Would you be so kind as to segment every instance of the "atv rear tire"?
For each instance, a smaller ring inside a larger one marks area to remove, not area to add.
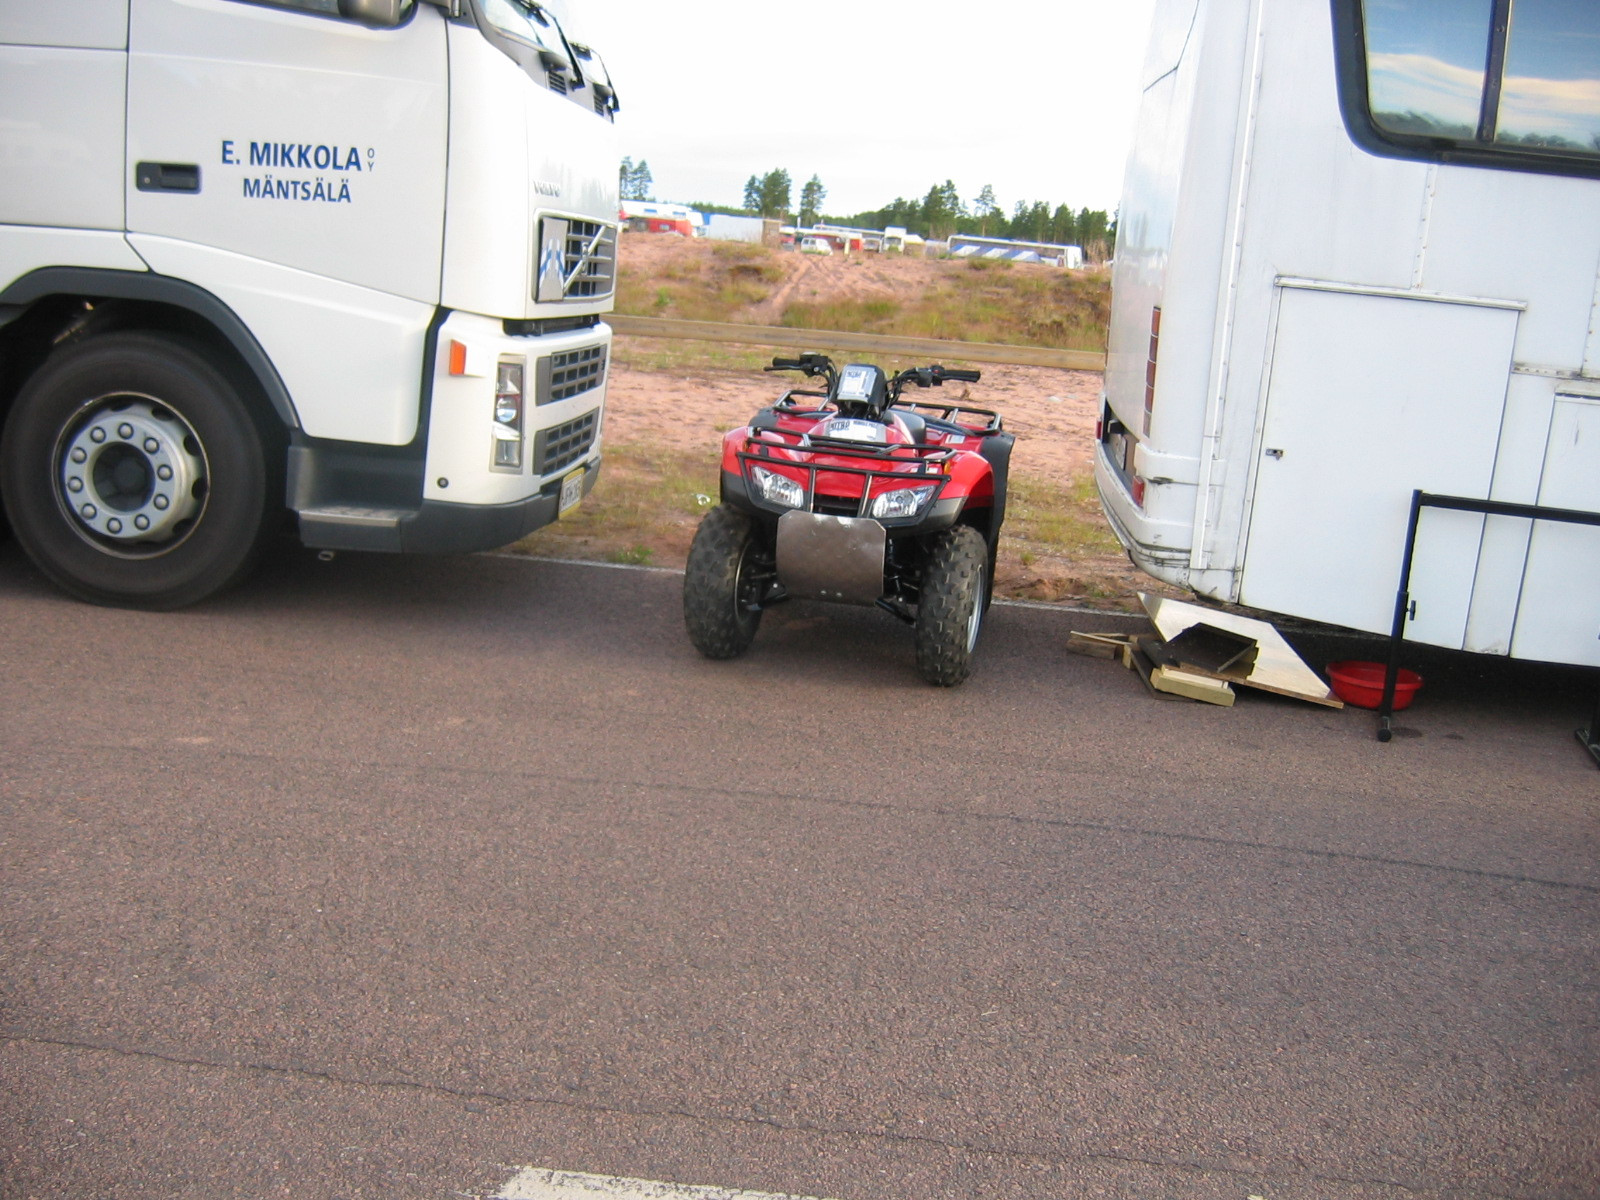
[[[691,642],[700,653],[711,659],[731,659],[743,653],[753,640],[761,618],[759,604],[763,588],[762,553],[754,521],[738,511],[721,504],[707,512],[696,532],[687,561],[683,593],[684,619]]]
[[[915,627],[916,662],[919,675],[930,684],[946,687],[958,685],[967,678],[987,605],[988,548],[983,537],[970,526],[959,526],[935,536],[922,577]]]

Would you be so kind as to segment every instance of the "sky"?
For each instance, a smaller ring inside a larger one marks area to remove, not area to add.
[[[961,4],[943,0],[813,0],[787,6],[756,0],[706,0],[686,5],[640,0],[566,0],[580,37],[603,55],[623,105],[617,121],[622,156],[649,163],[657,200],[741,205],[746,179],[779,168],[789,171],[798,203],[800,186],[815,173],[828,191],[822,211],[838,217],[881,207],[899,196],[918,199],[949,178],[969,205],[986,183],[1006,213],[1020,200],[1115,210],[1132,130],[1153,0],[995,0]]]

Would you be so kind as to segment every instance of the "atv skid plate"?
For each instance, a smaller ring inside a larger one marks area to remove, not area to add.
[[[887,537],[886,528],[876,519],[833,516],[795,510],[785,513],[777,523],[776,560],[778,578],[790,596],[844,603],[873,606],[884,593],[884,571]]]

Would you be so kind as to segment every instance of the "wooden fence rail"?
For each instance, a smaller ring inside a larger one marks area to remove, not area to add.
[[[1046,367],[1104,372],[1106,356],[1095,352],[932,339],[758,325],[719,323],[611,314],[604,318],[619,335],[712,341],[799,350],[845,351],[908,357],[924,362],[974,362]]]

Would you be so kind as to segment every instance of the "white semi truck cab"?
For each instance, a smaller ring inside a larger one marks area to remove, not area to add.
[[[0,495],[11,530],[38,568],[69,592],[95,602],[164,609],[193,603],[241,579],[289,513],[307,547],[447,553],[502,546],[557,518],[591,488],[599,467],[617,239],[616,95],[599,56],[560,8],[527,0],[0,0]]]

